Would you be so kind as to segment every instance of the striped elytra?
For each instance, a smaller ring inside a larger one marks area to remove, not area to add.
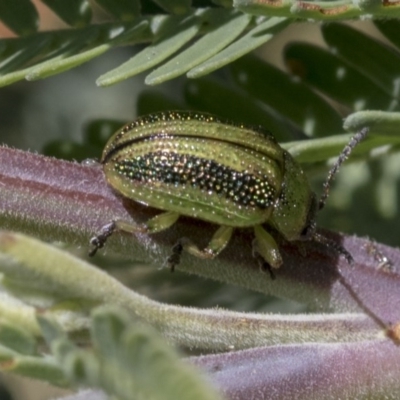
[[[164,184],[166,189],[170,184],[174,187],[182,186],[200,190],[209,194],[215,193],[228,199],[237,205],[256,207],[263,209],[273,206],[275,198],[275,189],[268,181],[268,175],[257,176],[246,171],[239,171],[212,160],[197,157],[191,154],[181,154],[161,150],[115,162],[114,168],[117,173],[129,179],[134,183],[138,184],[157,185]]]

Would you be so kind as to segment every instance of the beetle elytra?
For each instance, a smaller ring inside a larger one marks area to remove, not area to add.
[[[172,270],[178,263],[183,250],[201,258],[212,258],[218,255],[228,243],[235,228],[254,227],[255,239],[254,250],[270,269],[281,267],[282,260],[277,243],[266,227],[271,227],[288,241],[313,240],[328,244],[352,262],[352,257],[346,250],[316,232],[316,213],[323,207],[328,196],[330,184],[340,165],[348,156],[353,148],[365,137],[367,129],[360,131],[343,150],[337,162],[330,172],[319,203],[311,189],[305,173],[288,152],[281,148],[270,134],[261,129],[223,121],[209,114],[193,112],[170,112],[158,113],[140,118],[125,126],[111,137],[104,150],[101,159],[107,182],[115,191],[132,200],[164,211],[140,226],[124,221],[115,221],[103,227],[99,234],[91,239],[92,248],[91,255],[104,245],[108,237],[116,230],[155,233],[168,228],[175,223],[180,215],[197,218],[220,225],[208,245],[203,251],[188,239],[182,239],[173,249],[173,253],[168,260]]]

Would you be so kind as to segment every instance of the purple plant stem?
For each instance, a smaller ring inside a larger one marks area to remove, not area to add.
[[[376,340],[357,343],[313,344],[275,346],[200,357],[194,357],[189,360],[204,370],[212,377],[212,381],[221,388],[226,397],[231,400],[296,399],[320,400],[327,399],[356,399],[379,398],[396,399],[400,397],[400,347],[387,340]]]
[[[179,269],[247,287],[256,290],[305,302],[317,310],[346,311],[364,311],[383,327],[400,321],[400,250],[373,243],[369,240],[326,232],[331,238],[340,242],[352,254],[357,263],[351,267],[345,260],[322,246],[314,243],[304,243],[303,255],[296,243],[282,243],[284,266],[275,272],[277,280],[271,281],[268,275],[260,273],[259,268],[251,253],[252,230],[237,230],[230,244],[216,259],[209,261],[201,260],[185,255]],[[117,195],[107,186],[101,168],[63,161],[0,146],[0,225],[2,229],[20,230],[48,240],[59,240],[77,244],[89,248],[89,238],[104,225],[115,219],[142,221],[157,213],[157,211],[123,199]],[[189,237],[201,245],[206,245],[216,226],[189,218],[182,218],[173,228],[155,235],[116,235],[107,243],[106,249],[131,251],[134,257],[161,266],[172,247],[180,237]],[[374,246],[392,261],[393,266],[391,270],[380,268],[378,261],[366,251],[367,246]]]

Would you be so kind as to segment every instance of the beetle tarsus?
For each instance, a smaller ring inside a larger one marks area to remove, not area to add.
[[[95,255],[98,249],[103,248],[108,238],[112,235],[115,230],[116,226],[115,221],[103,226],[99,234],[95,236],[90,239],[90,245],[93,246],[93,249],[89,251],[89,256],[91,257]]]
[[[173,246],[172,250],[172,254],[168,257],[167,262],[170,268],[170,272],[174,272],[175,268],[175,266],[179,264],[180,262],[181,255],[183,251],[183,246],[180,240],[178,243]]]
[[[274,273],[271,266],[266,262],[265,261],[261,264],[260,268],[263,273],[267,273],[268,272],[270,276],[271,280],[275,280],[276,278],[275,274]]]
[[[256,250],[254,250],[253,253],[253,257],[256,258],[257,262],[258,262],[260,270],[264,273],[268,272],[272,281],[276,279],[276,277],[272,269],[272,268]]]

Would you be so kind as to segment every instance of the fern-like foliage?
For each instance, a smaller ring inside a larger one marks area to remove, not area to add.
[[[66,380],[73,386],[93,387],[100,388],[110,395],[122,400],[140,399],[161,400],[188,398],[195,400],[216,400],[221,399],[214,388],[210,387],[197,371],[193,367],[179,359],[177,353],[171,348],[166,346],[162,339],[149,327],[136,320],[132,321],[126,313],[109,307],[94,310],[91,323],[90,342],[94,346],[92,350],[82,350],[71,340],[67,338],[62,328],[50,319],[39,317],[39,322],[44,336],[53,354],[53,361],[63,373]]]
[[[58,0],[44,0],[45,4],[66,23],[72,27],[68,30],[37,33],[38,13],[30,0],[3,0],[0,6],[0,19],[22,38],[0,40],[0,86],[5,86],[22,79],[37,80],[59,73],[82,64],[117,46],[124,46],[140,43],[148,43],[147,47],[131,59],[99,77],[96,83],[100,86],[111,85],[154,67],[160,66],[146,77],[146,84],[155,85],[186,73],[188,77],[195,78],[205,75],[241,57],[269,40],[288,25],[293,18],[345,19],[364,16],[395,17],[400,15],[398,3],[382,3],[378,0],[364,4],[343,4],[294,1],[290,3],[269,5],[264,2],[253,1],[215,2],[225,7],[218,7],[214,4],[206,2],[206,7],[197,7],[187,0],[155,1],[159,7],[154,14],[141,13],[140,1],[116,1],[98,0],[97,2],[116,22],[92,24],[92,10],[87,0],[77,0],[65,2]]]

